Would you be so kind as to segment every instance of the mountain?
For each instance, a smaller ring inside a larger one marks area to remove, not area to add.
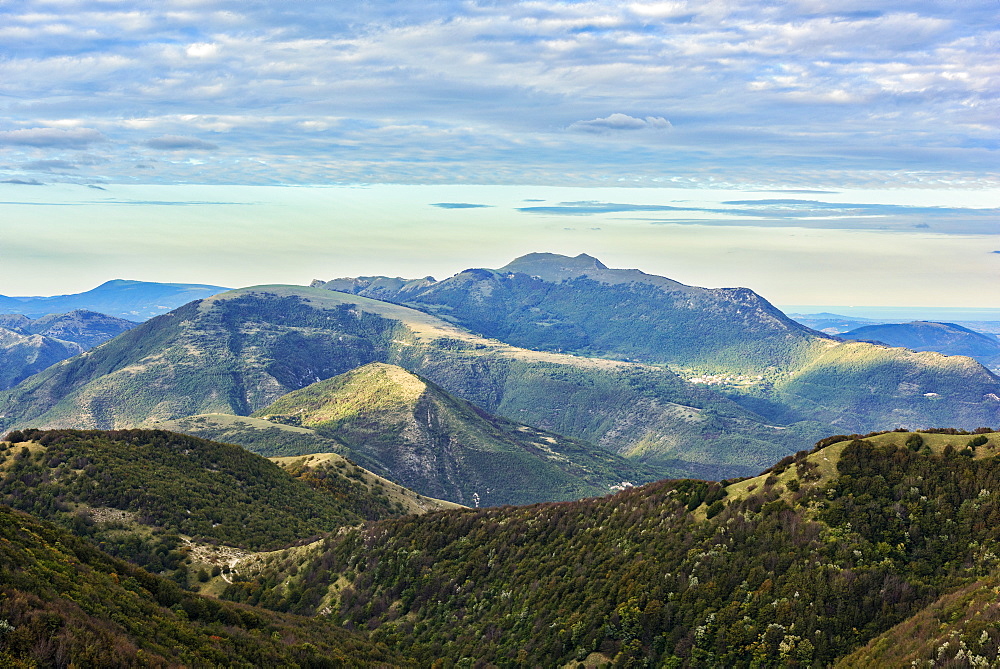
[[[40,372],[54,364],[83,352],[84,348],[79,344],[37,334],[23,334],[0,326],[0,389],[8,389],[34,374]]]
[[[346,444],[349,455],[357,453],[378,463],[388,478],[420,493],[472,506],[489,506],[572,499],[605,494],[618,487],[656,479],[650,470],[595,446],[491,415],[469,402],[453,396],[435,384],[392,364],[371,363],[288,394],[254,416],[304,426]]]
[[[897,432],[823,439],[811,452],[801,451],[756,478],[720,484],[691,480],[657,482],[606,497],[557,504],[462,510],[382,521],[342,534],[294,570],[275,559],[259,564],[259,571],[236,578],[223,596],[252,603],[266,599],[273,608],[309,614],[322,610],[428,666],[441,658],[463,658],[472,665],[598,666],[832,666],[910,666],[911,659],[928,666],[996,666],[1000,647],[994,591],[985,589],[1000,576],[1000,467],[998,434],[968,434],[953,430],[934,433]],[[895,640],[920,649],[902,663]],[[844,659],[868,644],[869,663]],[[981,621],[961,605],[965,602],[984,612]]]
[[[79,309],[63,314],[50,314],[33,319],[21,314],[0,314],[0,327],[25,335],[40,335],[66,342],[72,342],[80,345],[84,351],[92,348],[126,331],[135,327],[138,323],[83,309]]]
[[[343,461],[326,463],[330,466],[298,467],[293,474],[264,458],[238,447],[160,430],[90,431],[49,431],[28,430],[10,432],[7,445],[0,442],[0,502],[70,528],[112,554],[154,571],[169,574],[185,586],[196,587],[199,568],[211,569],[223,554],[273,550],[366,520],[391,517],[414,512],[414,505],[400,503],[401,494],[365,477],[363,470]],[[203,557],[192,564],[190,550],[202,546],[196,552]],[[445,507],[428,499],[423,506],[428,509]],[[228,547],[225,551],[205,546]]]
[[[826,312],[805,314],[799,313],[787,313],[789,317],[802,325],[829,335],[838,335],[860,327],[881,323],[871,319],[851,316],[847,316]]]
[[[21,314],[0,314],[0,389],[10,388],[26,378],[56,363],[76,355],[134,327],[136,323],[84,310],[79,310],[64,314],[50,314],[37,319],[31,319]]]
[[[911,323],[870,325],[854,329],[839,336],[846,339],[870,341],[892,346],[902,347],[918,351],[935,351],[947,355],[959,355],[971,357],[989,367],[1000,366],[1000,339],[974,331],[956,324],[924,321],[916,321]]]
[[[286,393],[372,362],[392,363],[417,374],[494,415],[598,444],[601,448],[654,465],[661,475],[728,476],[755,472],[788,453],[792,444],[823,429],[818,422],[776,427],[704,384],[688,383],[664,367],[527,350],[480,337],[436,317],[403,306],[322,289],[288,286],[265,286],[232,291],[192,303],[142,324],[96,349],[52,367],[0,395],[1,426],[123,428],[207,413],[246,415],[265,408]]]
[[[764,299],[747,288],[710,289],[694,287],[632,269],[611,269],[585,253],[574,258],[533,252],[499,269],[469,269],[442,281],[369,278],[314,282],[315,286],[394,302],[432,313],[482,335],[520,347],[665,365],[693,383],[708,384],[773,424],[787,426],[802,420],[818,421],[837,430],[859,432],[893,426],[916,427],[945,424],[974,426],[1000,423],[1000,379],[972,360],[836,340],[791,320]]]
[[[17,327],[3,326],[25,334],[38,334],[64,341],[70,341],[81,345],[86,350],[93,348],[134,327],[139,323],[83,309],[78,309],[62,314],[50,314],[25,322],[19,323]]]
[[[0,665],[7,667],[66,666],[121,667],[133,666],[337,666],[370,667],[414,666],[398,655],[334,624],[235,605],[183,591],[176,583],[109,556],[66,530],[0,505]]]
[[[632,270],[609,269],[595,258],[582,254],[574,258],[547,253],[533,253],[522,257],[497,270],[469,269],[442,281],[355,280],[350,291],[344,291],[352,280],[339,279],[320,286],[404,304],[444,317],[481,334],[525,348],[624,358],[649,363],[687,366],[708,365],[715,368],[760,373],[776,366],[785,368],[821,335],[791,320],[762,298],[746,288],[710,289],[688,286],[670,279]]]
[[[167,312],[193,300],[211,296],[228,289],[216,286],[198,284],[162,283],[117,279],[106,282],[91,290],[82,293],[43,297],[14,297],[0,296],[0,312],[25,315],[33,318],[83,309],[135,321],[141,321]]]

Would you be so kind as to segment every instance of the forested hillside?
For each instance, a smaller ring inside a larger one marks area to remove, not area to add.
[[[397,654],[333,624],[230,604],[185,592],[174,583],[107,555],[85,540],[21,512],[0,505],[0,666],[22,669],[38,667],[221,666],[384,667],[413,665]]]
[[[192,564],[188,558],[192,545],[222,545],[250,551],[272,550],[316,537],[342,527],[414,511],[393,498],[382,485],[366,484],[363,474],[348,463],[319,471],[299,470],[293,475],[264,458],[238,447],[159,430],[89,431],[24,431],[13,431],[0,446],[0,502],[60,524],[113,554],[156,572],[167,573],[184,586],[196,584],[197,570],[211,564]]]
[[[829,665],[935,604],[941,596],[996,573],[1000,551],[1000,440],[993,434],[915,434],[896,431],[867,438],[835,437],[784,461],[760,477],[725,485],[690,480],[659,482],[603,498],[525,507],[454,511],[381,522],[327,541],[312,557],[289,572],[290,564],[277,562],[259,576],[238,580],[226,596],[313,615],[322,609],[428,665],[439,658],[503,665],[527,662],[551,667],[595,657],[627,666],[800,666]],[[958,661],[996,662],[1000,635],[994,626],[979,625],[975,645],[923,646],[921,660]],[[919,634],[938,640],[941,630],[924,626]]]

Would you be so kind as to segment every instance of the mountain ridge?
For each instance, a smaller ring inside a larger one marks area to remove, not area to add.
[[[275,403],[252,414],[256,417],[307,427],[348,445],[348,455],[359,454],[378,463],[393,481],[426,495],[442,498],[468,506],[489,506],[563,500],[605,494],[615,486],[632,485],[654,479],[651,471],[597,447],[491,415],[471,403],[454,396],[432,382],[395,365],[373,362],[282,396]]]
[[[5,428],[21,426],[112,428],[130,427],[202,413],[249,414],[293,390],[371,362],[389,362],[420,374],[489,412],[561,434],[596,442],[614,452],[642,442],[645,461],[660,461],[663,473],[685,471],[685,467],[722,467],[723,474],[750,473],[787,452],[789,436],[765,425],[756,415],[706,387],[686,383],[663,367],[524,349],[483,338],[429,314],[386,302],[315,288],[288,286],[263,286],[236,290],[189,304],[127,332],[99,348],[52,367],[0,395],[0,420]],[[126,392],[130,402],[118,401]]]

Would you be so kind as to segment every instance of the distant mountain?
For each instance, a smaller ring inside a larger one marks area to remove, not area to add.
[[[809,423],[786,429],[767,425],[760,417],[702,384],[687,383],[663,367],[526,350],[479,337],[435,317],[409,308],[322,289],[285,286],[266,286],[233,291],[187,305],[148,322],[85,354],[52,367],[0,395],[0,421],[6,429],[16,426],[120,428],[208,413],[249,414],[266,407],[286,393],[372,362],[392,363],[418,374],[489,412],[525,424],[598,444],[606,450],[655,465],[660,475],[726,476],[750,473],[782,457],[803,435],[812,436],[823,426]]]
[[[56,363],[76,355],[84,351],[84,347],[79,344],[37,334],[24,334],[0,326],[0,390],[11,388],[23,380],[47,368]]]
[[[840,335],[846,339],[880,342],[889,346],[903,347],[917,351],[935,351],[948,355],[960,355],[972,357],[989,367],[1000,366],[1000,341],[995,337],[979,333],[956,324],[924,321],[917,321],[909,323],[872,325],[858,328]]]
[[[658,482],[606,497],[528,507],[459,510],[383,521],[340,534],[301,565],[273,557],[225,590],[223,597],[342,620],[427,666],[440,657],[467,658],[470,665],[737,667],[997,666],[1000,656],[995,587],[1000,570],[996,549],[1000,531],[1000,435],[891,433],[857,439],[841,436],[823,440],[810,452],[802,450],[756,478],[722,484],[691,480]]]
[[[823,336],[793,321],[754,292],[744,288],[705,289],[634,270],[609,269],[594,257],[583,254],[573,258],[547,253],[532,253],[517,259],[497,270],[469,269],[443,281],[405,281],[385,278],[339,279],[318,285],[326,288],[404,304],[434,314],[487,336],[526,348],[622,358],[643,362],[760,373],[776,367],[787,368],[808,352],[801,350]]]
[[[831,335],[838,335],[857,328],[880,323],[881,321],[864,318],[848,316],[825,312],[810,314],[791,313],[787,314],[791,319],[812,329]]]
[[[333,666],[376,667],[413,666],[397,654],[335,624],[231,604],[182,590],[176,583],[110,556],[62,528],[0,505],[0,664],[6,667],[271,666]]]
[[[85,350],[92,348],[134,327],[139,323],[83,309],[78,309],[64,314],[50,314],[33,319],[21,314],[0,314],[0,326],[22,334],[36,334],[64,341],[78,343]]]
[[[658,478],[652,471],[595,446],[491,415],[468,402],[454,396],[435,384],[392,364],[372,363],[287,394],[254,416],[305,426],[345,444],[350,450],[378,463],[390,479],[425,495],[447,499],[468,506],[489,506],[573,499],[610,493],[616,486],[641,484]]]
[[[142,321],[167,312],[193,300],[208,297],[229,289],[216,286],[197,284],[162,283],[115,279],[107,282],[91,290],[82,293],[44,297],[14,297],[0,296],[0,312],[25,315],[34,318],[52,314],[59,314],[83,309],[133,321]]]
[[[792,321],[763,298],[747,288],[710,289],[694,287],[636,270],[610,269],[590,255],[568,256],[533,252],[499,269],[469,269],[443,281],[377,278],[341,279],[313,285],[402,304],[433,314],[478,333],[520,347],[665,365],[691,382],[710,385],[774,424],[784,427],[800,421],[818,421],[839,431],[861,432],[894,426],[915,427],[948,424],[971,426],[1000,424],[1000,379],[972,360],[875,347],[861,342],[842,342]]]
[[[10,388],[30,376],[43,370],[56,363],[76,355],[134,327],[136,323],[84,310],[79,310],[64,314],[52,314],[33,320],[21,314],[0,314],[0,390]]]

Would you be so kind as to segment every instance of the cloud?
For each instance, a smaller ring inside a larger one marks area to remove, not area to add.
[[[106,137],[96,130],[89,128],[76,128],[66,129],[47,127],[37,127],[6,131],[0,131],[0,146],[23,146],[47,148],[84,149],[92,144],[107,141]]]
[[[564,202],[557,205],[524,207],[516,208],[519,212],[534,214],[548,214],[577,216],[615,213],[638,212],[687,211],[704,211],[700,208],[682,207],[664,205],[606,203],[594,201],[579,201],[575,202]]]
[[[46,184],[37,180],[33,179],[28,180],[22,179],[14,178],[0,181],[0,183],[12,184],[17,185],[30,185],[35,186],[46,185]]]
[[[465,209],[484,208],[488,208],[493,205],[489,205],[468,203],[446,202],[442,202],[440,203],[432,203],[431,206],[446,209]]]
[[[931,228],[927,221],[933,221],[936,231],[957,234],[996,234],[996,222],[1000,217],[1000,208],[978,208],[866,203],[843,203],[793,199],[725,200],[717,206],[681,206],[662,204],[639,204],[590,201],[563,202],[556,205],[521,207],[516,211],[539,215],[586,216],[634,213],[684,213],[685,217],[649,218],[628,218],[656,224],[691,224],[764,227],[800,227],[830,229],[865,229],[905,231]]]
[[[663,117],[652,117],[638,118],[620,113],[614,113],[606,117],[577,121],[569,125],[567,129],[572,131],[598,133],[613,131],[656,130],[665,130],[671,128],[671,123]]]
[[[7,101],[0,150],[40,149],[5,161],[65,159],[56,153],[98,143],[110,161],[82,178],[167,183],[531,183],[561,185],[728,185],[801,191],[873,186],[994,187],[1000,183],[996,154],[1000,93],[995,55],[995,3],[978,0],[960,3],[886,0],[874,11],[859,0],[723,1],[529,2],[323,3],[289,7],[263,2],[196,1],[135,7],[97,0],[62,3],[0,3],[0,42],[7,46],[0,70]],[[166,161],[138,176],[136,148],[203,153],[202,164]],[[226,156],[215,158],[209,140],[224,133]]]
[[[48,159],[44,160],[29,161],[19,166],[26,170],[47,172],[73,170],[78,170],[77,163],[59,159]]]
[[[220,148],[216,145],[196,138],[177,135],[165,135],[158,137],[149,139],[144,142],[145,146],[156,149],[170,151],[183,150],[211,151]]]

